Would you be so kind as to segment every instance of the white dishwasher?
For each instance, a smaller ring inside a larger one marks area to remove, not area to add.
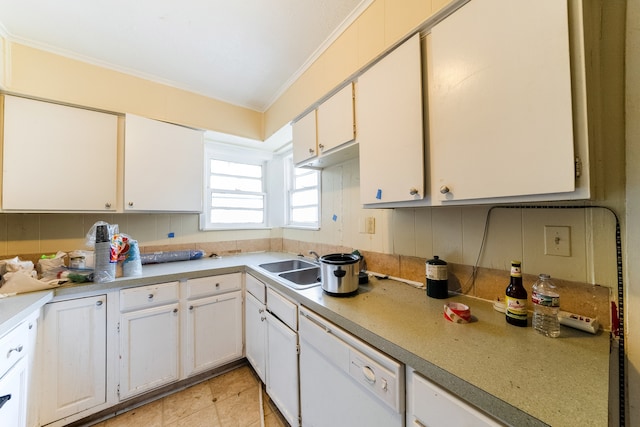
[[[373,427],[377,426],[384,427],[404,426],[405,391],[404,386],[404,365],[385,355],[306,308],[301,307],[299,323],[300,355],[300,392],[302,425],[306,427],[355,427],[360,426]]]

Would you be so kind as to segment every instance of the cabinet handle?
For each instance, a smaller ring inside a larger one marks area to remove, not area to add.
[[[10,400],[12,396],[11,394],[6,394],[8,395],[0,396],[0,409],[3,407],[6,402]]]
[[[135,204],[131,201],[127,203],[129,204],[128,205],[129,207],[133,207],[134,205]]]
[[[178,310],[176,307],[173,311],[173,313],[177,313],[178,311]]]
[[[96,302],[96,306],[100,307],[103,303],[103,302],[104,301],[100,300]]]
[[[14,353],[14,351],[19,353],[22,352],[23,348],[23,345],[21,344],[16,347],[12,348],[11,347],[7,353],[7,357],[8,359],[13,351]]]
[[[189,308],[189,310],[193,310],[194,308],[195,307],[191,305]]]
[[[266,317],[265,316],[261,316],[261,322],[265,321],[266,319]]]
[[[154,294],[149,294],[148,297],[149,300],[152,300],[154,298]]]
[[[442,194],[446,194],[450,192],[450,188],[448,186],[444,185],[440,187],[440,193]]]
[[[324,145],[322,144],[320,144],[318,145],[320,150],[323,151],[324,147]]]
[[[105,208],[109,209],[110,207],[111,209],[111,204],[110,202],[106,202],[105,204]]]
[[[411,188],[409,192],[410,195],[417,195],[419,193],[417,189],[415,188]]]
[[[257,311],[260,313],[263,313],[265,310],[261,308]]]
[[[316,151],[312,148],[309,148],[309,152],[310,154],[314,154],[315,152]]]
[[[418,427],[426,427],[426,425],[419,421],[420,420],[414,419],[414,425]]]
[[[31,330],[33,327],[33,323],[29,323],[28,328],[29,329]]]

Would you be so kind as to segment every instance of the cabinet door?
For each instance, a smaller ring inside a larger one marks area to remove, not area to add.
[[[44,306],[42,325],[43,329],[40,407],[40,423],[43,425],[80,412],[106,402],[106,295],[50,303]]]
[[[122,400],[172,382],[178,380],[178,354],[179,350],[178,333],[178,303],[120,314],[120,399]]]
[[[326,152],[343,144],[353,140],[355,136],[353,84],[350,83],[318,107],[317,111],[318,145],[318,150],[321,155]]]
[[[28,374],[27,373],[27,359],[23,358],[10,369],[4,376],[0,378],[0,422],[3,426],[20,427],[26,427],[27,383]]]
[[[266,377],[266,321],[265,305],[260,302],[251,293],[246,293],[245,322],[245,337],[246,357],[264,384],[267,382]]]
[[[366,204],[409,201],[424,198],[424,156],[421,55],[419,34],[418,33],[377,63],[358,78],[356,89],[357,129],[357,139],[359,147],[360,179],[360,202]]]
[[[435,203],[460,200],[571,192],[575,190],[575,168],[567,1],[548,0],[502,1],[473,0],[432,28],[428,43],[428,80],[430,147],[432,180],[431,189]]]
[[[117,138],[118,120],[115,115],[11,96],[4,96],[4,137],[2,171],[2,210],[64,211],[112,211],[116,209],[117,157]]]
[[[299,425],[299,383],[298,360],[298,344],[297,333],[286,326],[275,317],[267,312],[267,384],[267,392],[290,424],[295,426]]]
[[[126,211],[160,211],[201,212],[203,196],[202,190],[204,154],[203,135],[201,131],[127,114],[125,136],[125,164],[124,207]]]
[[[242,358],[242,291],[237,291],[219,296],[198,299],[186,302],[187,306],[184,333],[184,375],[188,376],[214,368],[228,362]]]
[[[417,374],[409,367],[407,373],[407,425],[415,426],[444,427],[453,426],[498,427],[502,425],[472,406],[461,400],[450,393]]]
[[[313,111],[302,117],[292,125],[293,153],[293,163],[297,165],[305,161],[317,156],[316,110]]]

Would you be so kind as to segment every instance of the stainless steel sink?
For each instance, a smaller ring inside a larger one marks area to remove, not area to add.
[[[303,269],[280,273],[279,276],[284,279],[295,284],[294,289],[302,289],[307,287],[316,286],[321,284],[320,269],[318,266],[313,268]]]
[[[276,261],[257,265],[271,274],[281,283],[293,289],[298,290],[306,289],[312,287],[321,285],[321,273],[318,264],[302,259],[288,259],[290,260]]]
[[[292,259],[288,260],[266,263],[258,266],[270,272],[274,273],[278,273],[302,269],[306,268],[317,267],[315,264],[299,259]]]

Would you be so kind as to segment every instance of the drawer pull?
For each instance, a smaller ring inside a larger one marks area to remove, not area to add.
[[[21,344],[16,347],[12,348],[11,347],[7,353],[7,357],[8,359],[13,351],[14,353],[14,351],[19,353],[22,352],[23,348],[23,345]]]
[[[154,298],[154,294],[149,294],[148,297],[149,300],[152,300]]]
[[[5,403],[11,399],[11,394],[7,394],[9,395],[0,396],[0,410],[4,405]]]
[[[262,308],[261,307],[258,311],[258,313],[263,313],[265,310]]]
[[[191,305],[190,307],[189,305],[189,310],[193,310],[194,308],[195,307]]]
[[[220,286],[220,283],[216,283],[215,286],[217,288],[221,287]]]
[[[173,311],[173,313],[177,313],[178,311],[178,310],[176,307]]]
[[[100,300],[96,302],[96,306],[100,307],[103,303],[104,302]]]
[[[261,322],[263,322],[267,319],[266,318],[265,316],[261,316]]]

